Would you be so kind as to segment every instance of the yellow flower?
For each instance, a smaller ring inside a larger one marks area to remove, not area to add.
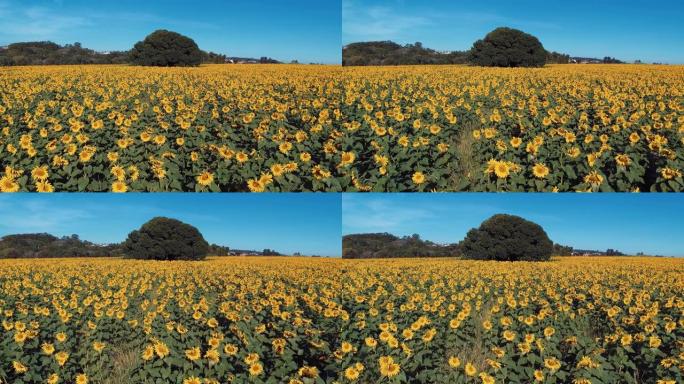
[[[559,360],[553,357],[549,358],[544,359],[544,366],[553,372],[557,371],[561,366],[561,364]]]
[[[41,166],[39,167],[35,167],[31,172],[32,179],[35,181],[45,181],[48,177],[48,175],[47,166]]]
[[[22,374],[28,371],[28,367],[27,367],[20,362],[15,360],[15,361],[12,362],[12,364],[14,371],[18,374]]]
[[[158,342],[154,344],[154,349],[155,353],[158,357],[163,359],[165,357],[169,355],[170,351],[166,344],[162,342]]]
[[[104,349],[106,345],[103,343],[99,341],[94,341],[92,345],[94,350],[97,352],[102,352]]]
[[[69,357],[69,355],[68,353],[64,351],[59,351],[61,352],[58,352],[54,355],[55,359],[59,366],[63,366],[65,364]]]
[[[155,352],[154,347],[150,345],[148,345],[143,351],[141,355],[142,359],[146,361],[147,361],[151,360],[154,356]]]
[[[88,383],[88,379],[86,374],[85,373],[81,373],[81,374],[76,375],[76,381],[75,379],[76,384],[86,384]]]
[[[545,164],[538,163],[533,166],[533,175],[537,178],[545,178],[549,173],[549,168],[544,165]]]
[[[584,182],[590,184],[594,186],[597,186],[603,183],[603,176],[601,175],[596,171],[593,171],[584,177]]]
[[[115,193],[124,193],[128,191],[128,187],[125,182],[116,180],[118,181],[113,182],[111,187],[111,191]]]
[[[263,367],[261,363],[257,362],[253,363],[249,366],[249,372],[251,376],[255,376],[260,375],[263,371]]]
[[[399,364],[394,362],[393,358],[389,356],[380,357],[379,362],[380,372],[383,377],[393,378],[399,374],[401,368]]]
[[[194,361],[198,360],[201,356],[201,352],[199,347],[192,347],[194,348],[186,349],[185,351],[185,355],[189,360]]]
[[[475,366],[471,363],[467,363],[464,368],[465,372],[466,375],[472,377],[476,376],[477,372],[477,370]]]
[[[533,375],[535,380],[535,381],[542,382],[543,382],[544,378],[544,375],[542,371],[540,370],[535,370]]]
[[[424,183],[426,179],[425,175],[421,172],[420,171],[416,171],[412,176],[412,180],[414,184],[419,185]]]
[[[505,162],[501,162],[499,161],[495,163],[494,168],[494,172],[495,174],[498,178],[503,179],[508,177],[510,173],[510,169],[509,165]]]
[[[207,186],[211,184],[214,180],[214,176],[211,172],[205,171],[196,177],[196,182],[202,186]]]
[[[454,356],[453,356],[449,358],[448,362],[449,366],[453,368],[457,368],[461,365],[461,361],[458,357]]]
[[[351,381],[357,380],[360,375],[360,372],[354,367],[347,367],[344,372],[345,378]]]
[[[60,332],[55,335],[56,340],[61,343],[65,342],[67,338],[67,336],[64,332]]]
[[[202,384],[202,383],[201,379],[195,376],[191,376],[189,377],[184,379],[182,383],[183,384]]]
[[[354,162],[356,155],[352,152],[342,152],[340,166],[345,166],[350,165]]]
[[[619,167],[620,166],[625,167],[631,164],[632,160],[631,159],[628,155],[622,154],[618,154],[620,155],[615,156],[615,160]]]

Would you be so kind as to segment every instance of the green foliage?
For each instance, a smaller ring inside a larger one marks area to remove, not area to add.
[[[359,234],[347,235],[343,237],[343,258],[355,259],[378,258],[396,258],[419,257],[449,257],[458,255],[458,245],[454,244],[444,246],[420,239],[419,235],[406,236],[401,238],[387,233],[376,233],[374,234]]]
[[[546,63],[549,64],[568,64],[570,61],[570,55],[566,54],[559,53],[554,51],[552,52],[547,51],[546,54]]]
[[[175,32],[164,30],[158,30],[147,36],[143,41],[136,43],[130,53],[130,59],[132,64],[146,66],[162,66],[166,67],[189,66],[198,66],[202,61],[203,55],[196,43],[191,39]]]
[[[559,256],[569,256],[573,254],[574,250],[575,249],[571,246],[567,246],[559,244],[554,244],[553,247],[553,254]]]
[[[23,42],[11,44],[5,49],[0,49],[0,66],[31,65],[63,65],[86,64],[119,64],[126,63],[128,59],[128,52],[122,52],[99,53],[91,49],[83,48],[80,43],[69,44],[61,46],[53,42],[44,41],[42,42]]]
[[[120,246],[115,244],[102,246],[86,241],[81,240],[77,235],[67,236],[60,238],[44,233],[37,234],[24,234],[8,235],[0,238],[0,258],[38,258],[61,257],[89,257],[116,256],[121,255],[121,250]]]
[[[194,227],[177,220],[163,217],[156,217],[144,224],[141,228],[130,233],[123,245],[124,251],[127,257],[137,259],[172,260],[200,260],[205,258],[209,251],[209,245],[198,230]]]
[[[440,53],[434,50],[423,47],[422,43],[408,44],[403,46],[390,41],[380,41],[376,42],[367,42],[353,43],[344,47],[343,52],[343,66],[391,65],[407,65],[430,64],[465,64],[467,55],[466,52],[462,52]]]
[[[491,32],[482,40],[475,42],[470,53],[470,62],[477,66],[498,67],[542,67],[546,63],[547,53],[540,41],[535,37],[519,30],[508,28],[498,28]]]
[[[542,227],[537,224],[516,216],[501,214],[497,214],[483,222],[478,229],[471,229],[462,243],[462,253],[466,259],[472,259],[506,261],[537,261],[548,260],[553,252],[553,244]]]

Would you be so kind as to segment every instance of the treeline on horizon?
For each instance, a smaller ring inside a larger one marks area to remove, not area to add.
[[[362,234],[352,234],[343,236],[342,245],[342,257],[346,259],[396,258],[430,258],[453,257],[462,257],[462,241],[451,244],[439,244],[426,240],[421,239],[420,235],[416,234],[408,236],[399,237],[389,233],[366,233]],[[580,255],[613,256],[625,256],[620,251],[609,249],[607,251],[577,250],[571,246],[567,246],[553,243],[553,255],[565,256]]]
[[[462,65],[473,64],[471,56],[471,50],[442,52],[425,47],[419,42],[412,44],[401,45],[392,41],[374,41],[370,42],[357,42],[346,45],[343,49],[342,62],[343,66],[386,66],[409,65]],[[546,64],[568,64],[572,59],[570,55],[546,50]],[[585,59],[595,62],[615,64],[623,62],[609,56],[602,59]]]
[[[79,42],[62,46],[50,41],[39,41],[37,42],[22,42],[10,44],[5,48],[0,48],[0,66],[50,65],[75,65],[98,64],[131,64],[130,51],[115,51],[104,53],[83,47]],[[277,60],[265,56],[259,59],[243,58],[233,58],[226,55],[201,50],[201,63],[206,64],[220,64],[228,62],[232,59],[238,61],[248,61],[263,64],[279,64]]]
[[[19,234],[7,235],[0,238],[0,259],[7,258],[52,258],[75,257],[126,257],[123,246],[123,242],[111,244],[98,244],[82,239],[77,235],[59,237],[45,233],[36,233],[32,234]],[[212,256],[226,256],[246,254],[258,256],[282,256],[279,252],[267,248],[262,251],[244,250],[234,250],[228,247],[210,243],[208,254]]]

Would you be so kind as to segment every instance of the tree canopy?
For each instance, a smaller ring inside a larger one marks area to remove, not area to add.
[[[164,30],[157,30],[150,34],[142,41],[136,43],[130,53],[130,62],[135,65],[173,67],[197,66],[201,64],[203,57],[202,53],[196,43],[190,38],[175,32]]]
[[[471,229],[461,244],[463,256],[468,259],[508,261],[534,261],[549,260],[554,250],[554,245],[542,227],[537,224],[517,216],[502,214],[497,214],[486,220],[476,229]]]
[[[508,28],[498,28],[486,35],[484,39],[476,41],[471,49],[469,61],[475,65],[483,66],[506,67],[541,67],[545,65],[547,58],[547,52],[541,43],[536,37],[516,29]]]
[[[347,235],[343,237],[343,258],[357,259],[372,258],[395,258],[418,257],[445,257],[456,256],[459,254],[458,245],[454,244],[450,245],[441,245],[421,239],[419,235],[406,236],[401,238],[387,233],[375,233],[373,234],[359,234]]]
[[[200,260],[205,258],[209,251],[209,245],[203,237],[197,228],[175,219],[160,217],[156,217],[143,224],[141,228],[130,233],[123,245],[123,250],[127,257],[137,259],[172,260]]]

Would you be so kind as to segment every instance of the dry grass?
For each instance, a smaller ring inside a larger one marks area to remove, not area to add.
[[[458,136],[454,138],[451,144],[456,148],[457,160],[449,165],[451,175],[448,190],[462,190],[465,186],[469,185],[477,179],[476,175],[480,170],[480,165],[476,160],[476,155],[473,148],[475,141],[473,137],[473,132],[481,127],[473,122],[464,122]]]
[[[474,365],[478,371],[484,371],[489,367],[486,360],[490,358],[494,358],[491,351],[487,349],[484,342],[485,338],[484,335],[486,331],[482,326],[482,323],[486,320],[490,320],[491,316],[490,311],[493,305],[494,304],[488,301],[484,303],[477,312],[473,311],[473,321],[478,325],[474,330],[473,341],[465,348],[455,349],[449,350],[449,356],[456,356],[460,359],[462,364],[470,363]]]
[[[139,348],[135,348],[128,346],[120,346],[113,351],[112,358],[112,366],[111,370],[103,371],[99,370],[98,367],[94,367],[93,372],[97,372],[97,376],[93,378],[94,379],[89,382],[101,384],[129,384],[131,381],[131,376],[135,368],[140,364],[141,358],[141,351]]]

